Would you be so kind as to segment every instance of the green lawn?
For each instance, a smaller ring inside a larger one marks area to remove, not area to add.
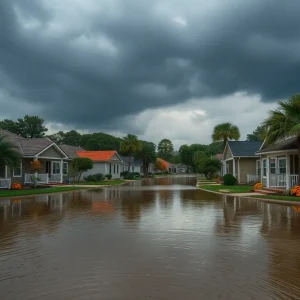
[[[73,183],[76,185],[97,185],[101,186],[108,185],[119,185],[125,183],[126,181],[121,179],[117,179],[117,180],[106,181],[94,182],[85,182]]]
[[[0,197],[9,197],[26,195],[45,194],[51,193],[64,192],[75,190],[79,190],[83,188],[79,187],[69,186],[67,187],[54,187],[42,189],[14,190],[0,190]]]
[[[253,190],[253,186],[242,185],[238,186],[234,186],[216,185],[200,185],[199,187],[208,191],[212,191],[224,193],[247,193]]]
[[[290,196],[273,195],[252,195],[254,196],[249,196],[253,198],[266,199],[270,199],[286,201],[293,201],[298,202],[300,201],[300,197]]]

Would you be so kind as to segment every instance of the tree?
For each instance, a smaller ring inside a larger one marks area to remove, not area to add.
[[[79,182],[83,172],[85,172],[93,168],[93,163],[91,159],[82,157],[77,157],[79,158],[74,158],[72,161],[72,176],[74,180],[77,176],[78,182]]]
[[[137,153],[136,157],[141,159],[144,173],[144,177],[148,177],[148,171],[150,163],[154,163],[156,159],[156,155],[155,150],[156,150],[156,146],[154,143],[145,141],[141,141],[141,150]]]
[[[159,142],[158,147],[158,153],[160,157],[166,160],[170,159],[174,150],[174,148],[172,142],[168,139],[163,139]]]
[[[300,183],[300,94],[296,94],[286,101],[279,101],[278,103],[279,107],[275,110],[271,110],[268,117],[263,124],[267,128],[266,141],[267,145],[273,144],[277,141],[288,137],[295,136],[298,150],[299,160],[298,172],[299,176],[299,185]]]
[[[15,167],[19,165],[21,161],[21,154],[19,151],[18,147],[13,143],[8,140],[7,140],[5,135],[0,135],[0,163],[8,166],[11,168]]]
[[[59,145],[64,144],[64,139],[65,133],[62,131],[60,131],[54,134],[46,136],[50,139],[50,140]]]
[[[229,123],[223,123],[216,126],[215,127],[213,132],[212,137],[213,142],[223,142],[223,149],[225,148],[227,141],[232,140],[239,140],[240,136],[240,133],[238,127]]]
[[[35,138],[44,137],[46,132],[49,130],[44,126],[43,127],[44,120],[41,118],[37,116],[31,116],[27,115],[22,119],[19,118],[15,123],[14,121],[5,119],[5,120],[0,122],[0,128],[11,132],[21,136],[25,138]]]
[[[80,146],[85,149],[88,150],[92,151],[105,150],[114,150],[119,151],[120,149],[120,144],[122,140],[122,139],[116,137],[111,135],[100,132],[99,133],[85,134],[81,136],[81,142]]]
[[[128,172],[130,171],[132,156],[140,151],[141,151],[142,146],[136,135],[128,134],[128,135],[124,137],[122,142],[121,143],[120,148],[121,152],[125,153],[127,154],[129,158],[128,163]]]
[[[210,180],[221,170],[222,165],[221,161],[215,158],[208,158],[205,163],[204,166],[204,172],[203,172],[206,178]]]
[[[257,127],[251,134],[247,134],[247,140],[250,141],[264,141],[266,137],[267,130],[266,126],[262,125],[258,126]]]
[[[204,169],[206,161],[210,158],[204,153],[206,152],[203,151],[196,151],[193,156],[193,163],[196,168],[197,172],[200,173],[204,173]]]

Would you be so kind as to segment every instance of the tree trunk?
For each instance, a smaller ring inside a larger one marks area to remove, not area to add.
[[[131,155],[129,155],[128,164],[128,173],[130,173],[131,161]]]
[[[144,161],[143,164],[144,177],[147,178],[148,178],[148,163]]]

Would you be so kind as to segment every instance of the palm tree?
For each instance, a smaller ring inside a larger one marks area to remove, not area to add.
[[[21,158],[21,154],[19,151],[18,146],[13,143],[8,140],[7,140],[5,135],[0,135],[0,164],[4,164],[12,168],[19,165],[20,164]]]
[[[156,154],[155,149],[156,151],[156,146],[155,144],[150,142],[143,141],[141,142],[142,146],[140,150],[137,154],[137,157],[141,159],[142,161],[143,170],[144,174],[144,177],[148,177],[148,171],[150,163],[154,163],[156,159]]]
[[[128,164],[128,172],[130,171],[131,161],[133,155],[141,150],[141,144],[136,135],[129,134],[125,137],[124,137],[120,145],[120,150],[128,155],[129,159]]]
[[[265,143],[268,145],[273,144],[277,141],[286,138],[294,136],[296,140],[299,155],[300,157],[300,94],[296,94],[286,101],[278,101],[279,108],[270,111],[269,116],[265,121],[264,124],[267,128],[267,131]],[[298,171],[299,177],[299,185],[300,183],[300,159],[299,161]]]
[[[232,140],[239,140],[240,136],[240,133],[238,127],[229,123],[223,123],[216,126],[215,127],[213,132],[212,137],[213,142],[223,142],[223,147],[225,148],[227,141]]]

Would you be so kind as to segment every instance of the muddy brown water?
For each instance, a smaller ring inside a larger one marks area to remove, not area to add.
[[[20,199],[16,198],[0,200],[0,298],[5,300],[64,299],[68,300],[87,299],[119,300],[152,299],[192,300],[197,299],[300,299],[300,210],[296,207],[280,205],[216,195],[195,189],[196,179],[191,177],[153,179],[124,186],[96,190],[37,196]]]

